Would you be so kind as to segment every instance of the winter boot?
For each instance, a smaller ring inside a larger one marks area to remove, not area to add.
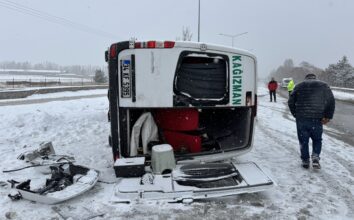
[[[302,160],[302,166],[303,168],[308,169],[310,165],[310,162],[307,160]]]
[[[316,169],[321,169],[320,162],[319,164],[319,159],[315,158],[317,159],[313,159],[312,164],[313,168]]]

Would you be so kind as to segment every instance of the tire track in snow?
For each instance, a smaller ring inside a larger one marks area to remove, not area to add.
[[[280,136],[278,131],[270,129],[267,123],[259,122],[257,124],[258,129],[256,130],[261,133],[256,138],[261,136],[262,144],[272,144],[268,152],[261,153],[262,158],[267,158],[268,162],[271,161],[270,169],[278,185],[277,193],[282,193],[285,201],[275,200],[271,206],[273,210],[282,213],[292,213],[292,217],[301,216],[301,210],[307,210],[307,204],[301,209],[297,209],[296,207],[287,207],[283,204],[293,204],[294,202],[299,203],[303,203],[307,194],[311,193],[308,188],[302,188],[302,180],[308,178],[308,172],[303,172],[300,177],[295,173],[301,172],[298,150],[293,147],[288,147],[289,143],[279,137],[287,135],[284,131]],[[278,152],[276,158],[269,152]],[[279,154],[282,159],[282,160],[277,159]],[[297,139],[294,143],[297,145]],[[309,217],[309,214],[304,216]],[[295,178],[289,178],[290,177],[297,177]]]

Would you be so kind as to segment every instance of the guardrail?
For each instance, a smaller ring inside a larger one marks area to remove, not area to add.
[[[82,86],[90,85],[94,85],[98,84],[92,80],[94,79],[88,78],[66,78],[46,77],[40,78],[0,78],[0,88],[14,88],[35,87],[42,87],[63,86]]]
[[[350,88],[336,87],[331,87],[332,90],[342,91],[345,92],[354,93],[354,88]]]
[[[0,91],[0,100],[3,99],[11,99],[24,98],[31,95],[36,94],[43,94],[59,92],[70,91],[88,90],[93,89],[108,89],[108,85],[93,85],[89,86],[69,86],[63,87],[41,88],[37,88],[21,90],[10,90],[12,89]]]

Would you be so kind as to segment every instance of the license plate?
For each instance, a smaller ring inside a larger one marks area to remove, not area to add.
[[[121,97],[124,98],[130,98],[131,96],[131,61],[129,60],[122,60],[121,65]]]

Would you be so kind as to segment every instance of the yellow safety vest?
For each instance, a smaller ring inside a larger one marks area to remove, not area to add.
[[[290,93],[291,90],[292,92],[295,86],[294,82],[292,79],[288,84],[287,88]]]

